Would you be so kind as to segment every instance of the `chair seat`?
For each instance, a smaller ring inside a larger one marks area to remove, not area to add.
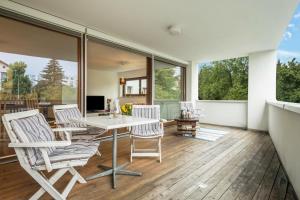
[[[137,137],[142,137],[144,138],[149,137],[153,137],[157,136],[158,137],[163,135],[163,134],[160,128],[156,128],[158,129],[147,129],[149,130],[145,129],[147,130],[143,129],[137,129],[131,132],[132,136]]]
[[[72,142],[72,144],[68,146],[62,147],[56,147],[56,148],[52,153],[48,155],[51,162],[52,163],[65,161],[76,160],[80,159],[85,160],[86,158],[86,161],[97,152],[100,143],[98,142],[76,141],[78,142]],[[44,159],[40,159],[35,163],[38,165],[43,165],[44,163]]]

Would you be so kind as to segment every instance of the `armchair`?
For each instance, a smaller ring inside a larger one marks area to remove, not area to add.
[[[16,154],[21,166],[34,180],[38,182],[41,187],[30,199],[39,199],[47,191],[54,199],[63,200],[65,199],[77,181],[80,183],[86,183],[85,179],[76,171],[74,167],[79,166],[84,166],[87,162],[97,151],[99,143],[92,142],[80,141],[73,143],[71,142],[70,129],[56,129],[52,130],[42,114],[37,110],[32,110],[18,113],[5,114],[2,118],[3,122],[11,142],[8,146],[15,149]],[[70,172],[72,178],[62,193],[56,190],[53,186],[66,172]],[[64,141],[56,141],[54,134],[54,131],[64,132],[66,140]],[[49,179],[44,176],[42,171],[46,171],[50,172],[53,170],[58,170]]]

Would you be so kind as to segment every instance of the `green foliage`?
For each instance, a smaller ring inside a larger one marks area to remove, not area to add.
[[[77,88],[69,86],[70,85],[63,85],[62,90],[63,97],[61,98],[63,98],[63,102],[66,103],[76,103],[77,101]]]
[[[37,84],[35,88],[38,94],[39,98],[40,98],[47,101],[61,101],[62,99],[62,94],[64,79],[63,81],[64,75],[64,73],[62,68],[59,64],[59,62],[55,59],[51,59],[46,67],[40,72],[41,79]]]
[[[248,57],[240,57],[242,58],[237,58],[219,61],[215,61],[208,64],[202,65],[199,75],[199,87],[198,87],[200,100],[247,100],[248,88]]]
[[[158,68],[160,69],[155,69],[155,99],[180,99],[181,95],[180,75],[176,73],[176,68]]]
[[[30,93],[32,85],[30,80],[28,76],[26,75],[25,74],[27,66],[24,62],[16,62],[14,63],[9,65],[9,68],[7,72],[7,78],[3,83],[3,87],[5,92],[10,93],[14,95],[24,95]]]
[[[277,67],[277,83],[276,88],[277,86],[277,90],[276,97],[277,95],[277,100],[291,102],[300,103],[300,63],[294,58],[286,63],[282,63],[278,60]]]

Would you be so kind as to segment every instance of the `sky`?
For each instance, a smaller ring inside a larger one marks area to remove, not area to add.
[[[280,44],[278,48],[278,59],[279,59],[283,62],[285,62],[295,57],[296,59],[300,61],[300,6],[299,4],[292,18],[289,23],[283,36]]]

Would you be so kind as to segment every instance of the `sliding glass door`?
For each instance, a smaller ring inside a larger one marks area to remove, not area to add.
[[[180,110],[179,106],[179,102],[184,99],[185,87],[185,78],[184,76],[185,72],[185,68],[171,64],[160,61],[155,60],[154,63],[154,104],[160,105],[161,109],[161,119],[172,120],[179,117]]]
[[[54,121],[54,116],[52,110],[52,105],[63,104],[79,103],[78,93],[79,61],[79,52],[80,38],[26,23],[4,17],[0,17],[0,25],[1,29],[0,34],[1,41],[0,50],[0,116],[6,113],[18,112],[33,109],[39,109],[44,115],[48,121]],[[0,158],[13,152],[7,147],[8,137],[2,123],[0,123]]]

